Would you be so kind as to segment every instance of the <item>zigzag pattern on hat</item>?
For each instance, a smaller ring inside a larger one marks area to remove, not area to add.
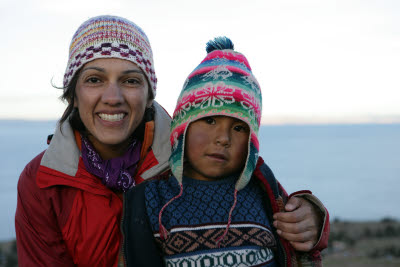
[[[101,58],[107,56],[118,58],[125,58],[131,61],[135,61],[140,67],[150,75],[150,81],[155,84],[157,81],[154,71],[152,67],[152,62],[144,57],[142,52],[138,50],[134,50],[130,49],[127,45],[123,44],[102,43],[102,44],[95,46],[91,46],[86,49],[83,53],[79,53],[75,56],[75,60],[70,63],[69,68],[69,72],[65,72],[65,79],[69,80],[73,75],[75,69],[80,68],[83,62],[85,63],[89,60],[93,60],[97,58]]]

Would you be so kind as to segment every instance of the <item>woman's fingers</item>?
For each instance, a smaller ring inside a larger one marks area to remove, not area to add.
[[[303,198],[293,197],[288,202],[285,207],[286,211],[274,214],[274,220],[273,224],[277,230],[277,233],[283,238],[291,242],[294,248],[299,251],[309,251],[316,244],[319,231],[319,224],[318,226],[319,219],[317,211],[314,209],[313,205]]]

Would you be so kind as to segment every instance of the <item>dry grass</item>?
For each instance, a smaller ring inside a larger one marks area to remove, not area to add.
[[[331,231],[328,249],[323,251],[323,262],[325,267],[400,267],[400,222],[389,219],[384,219],[378,222],[349,222],[336,220],[331,223]],[[7,266],[17,266],[16,259],[15,241],[0,243],[0,267]]]
[[[363,257],[337,257],[339,258],[329,256],[329,257],[324,258],[324,267],[399,267],[400,265],[400,259],[371,259]]]
[[[357,267],[381,266],[385,267],[400,266],[400,222],[390,219],[384,219],[378,222],[348,222],[335,220],[331,225],[331,231],[328,249],[323,252],[323,258],[324,266],[332,267],[336,266],[340,267],[344,267],[348,266]]]

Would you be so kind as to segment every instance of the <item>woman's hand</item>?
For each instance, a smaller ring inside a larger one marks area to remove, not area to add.
[[[321,229],[323,219],[315,206],[304,198],[298,197],[291,197],[285,206],[286,212],[280,212],[273,215],[274,220],[273,225],[277,228],[277,232],[280,236],[289,241],[296,251],[309,252],[317,243]]]

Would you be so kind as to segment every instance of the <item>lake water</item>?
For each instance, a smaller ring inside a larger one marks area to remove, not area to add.
[[[332,218],[337,218],[353,220],[379,220],[384,217],[400,218],[400,210],[398,206],[400,202],[400,124],[392,125],[335,125],[305,126],[263,126],[260,130],[260,154],[271,168],[278,179],[289,193],[295,191],[303,189],[309,189],[326,205]],[[35,156],[47,147],[46,141],[47,135],[52,133],[56,125],[55,121],[44,122],[32,121],[0,121],[0,199],[0,241],[15,238],[14,219],[17,197],[17,184],[19,175],[27,163]]]

